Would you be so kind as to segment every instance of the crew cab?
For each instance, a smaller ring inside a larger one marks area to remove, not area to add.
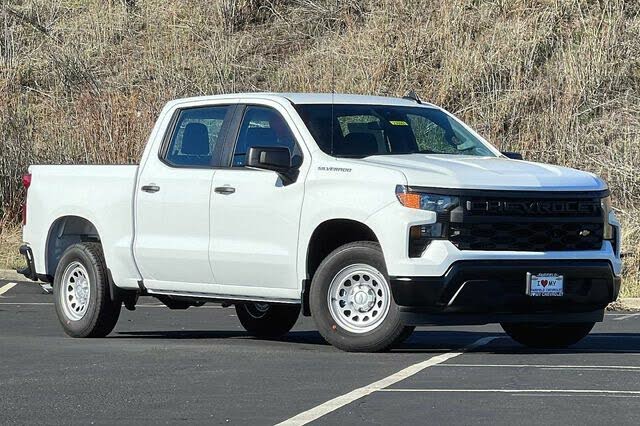
[[[400,98],[330,94],[286,94],[250,93],[180,99],[169,102],[160,113],[138,165],[32,165],[24,179],[26,191],[22,248],[28,266],[20,272],[29,278],[53,283],[56,311],[65,332],[74,337],[104,337],[114,329],[122,306],[134,310],[139,296],[153,296],[174,310],[195,307],[211,302],[234,307],[247,332],[263,338],[280,338],[292,328],[300,314],[312,316],[322,337],[335,346],[348,351],[382,351],[406,340],[417,324],[499,324],[519,343],[535,347],[565,347],[582,339],[603,316],[606,305],[617,298],[620,285],[620,226],[612,209],[607,184],[593,174],[562,167],[525,161],[518,154],[502,153],[448,111],[414,97]]]

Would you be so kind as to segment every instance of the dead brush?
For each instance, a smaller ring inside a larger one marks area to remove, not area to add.
[[[409,88],[458,115],[501,149],[523,152],[526,159],[575,167],[601,175],[609,184],[624,225],[625,275],[625,294],[639,294],[638,269],[640,178],[640,37],[640,9],[635,1],[601,0],[597,2],[516,0],[512,1],[356,0],[229,0],[168,2],[159,0],[137,1],[5,0],[0,6],[0,170],[3,215],[13,224],[18,220],[22,191],[19,179],[29,164],[132,163],[137,160],[158,111],[165,102],[176,97],[246,91],[298,91],[401,95]]]

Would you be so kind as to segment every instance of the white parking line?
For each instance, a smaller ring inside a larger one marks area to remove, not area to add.
[[[635,313],[633,314],[629,314],[621,316],[619,316],[615,318],[613,318],[613,320],[620,321],[620,320],[624,320],[636,317],[640,317],[640,313]]]
[[[498,393],[521,394],[579,394],[600,395],[604,396],[611,395],[633,395],[640,398],[640,391],[630,390],[600,390],[578,389],[380,389],[379,392],[399,392],[438,393]]]
[[[486,337],[478,340],[462,349],[458,352],[451,352],[438,355],[416,364],[410,366],[387,377],[380,380],[337,397],[282,422],[278,425],[304,425],[374,392],[382,390],[387,387],[406,379],[416,374],[429,367],[434,366],[461,355],[466,352],[487,344],[498,337]]]
[[[636,371],[640,372],[640,366],[622,366],[600,365],[555,365],[533,364],[457,364],[454,363],[450,364],[441,364],[436,367],[454,367],[489,368],[530,368],[541,369],[560,370],[564,369],[571,370],[604,370],[613,371],[617,370],[624,371]]]
[[[15,282],[10,282],[5,285],[1,287],[0,288],[0,295],[2,295],[4,294],[17,285],[17,283]]]

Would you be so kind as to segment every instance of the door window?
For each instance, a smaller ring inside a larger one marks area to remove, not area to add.
[[[268,107],[252,106],[248,106],[245,112],[233,156],[233,167],[241,167],[245,165],[246,155],[250,147],[273,147],[278,146],[283,147],[288,147],[293,156],[300,155],[295,139],[288,125],[280,114],[276,111]]]
[[[164,156],[165,161],[171,165],[181,167],[205,167],[214,165],[217,161],[216,148],[221,137],[224,123],[230,108],[229,106],[212,106],[184,109],[180,111],[169,145]]]

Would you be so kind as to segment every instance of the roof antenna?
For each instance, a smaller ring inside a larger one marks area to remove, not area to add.
[[[335,56],[333,53],[331,56],[331,69],[332,67],[331,88],[331,145],[330,150],[332,157],[334,154],[334,144],[335,122],[334,102],[335,92]],[[334,16],[339,7],[339,0],[336,0]]]
[[[419,104],[422,104],[422,101],[415,91],[413,89],[409,89],[411,90],[406,91],[404,95],[403,94],[403,99],[411,100],[414,101]]]

